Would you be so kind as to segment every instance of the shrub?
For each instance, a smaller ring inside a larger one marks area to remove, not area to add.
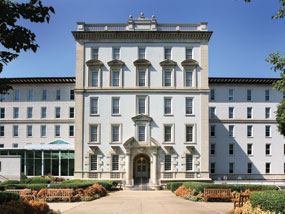
[[[1,183],[0,182],[0,186],[2,186],[10,184],[18,184],[21,182],[17,180],[7,180],[5,181]]]
[[[179,186],[175,192],[175,195],[178,196],[182,197],[192,195],[194,195],[195,190],[192,191],[189,187],[188,189],[184,186],[180,186],[180,188]]]
[[[6,202],[15,201],[19,200],[20,197],[19,196],[17,193],[4,192],[0,192],[0,204],[2,204]]]
[[[171,186],[173,182],[168,182],[166,186],[167,189],[170,190],[171,190]]]
[[[183,182],[170,182],[169,186],[167,187],[173,192],[175,192],[178,188],[179,187],[183,185]]]
[[[7,214],[36,214],[34,208],[30,205],[28,201],[19,200],[17,201],[12,201],[5,203],[1,205],[0,206],[0,213]]]
[[[31,205],[35,212],[35,214],[47,214],[50,210],[49,206],[45,201],[41,200],[37,201],[31,201],[27,202],[30,204],[28,205]]]
[[[97,194],[101,196],[103,196],[107,195],[107,193],[106,189],[102,186],[98,184],[95,184],[91,186],[84,190],[84,196],[88,196],[92,197]]]
[[[22,183],[27,184],[48,184],[52,181],[48,178],[38,177],[31,177],[33,178],[29,178],[23,181]]]
[[[251,194],[250,199],[251,203],[254,208],[260,206],[261,209],[265,211],[285,213],[285,202],[284,204],[285,198],[285,192],[283,191],[261,191],[259,192],[254,192]]]

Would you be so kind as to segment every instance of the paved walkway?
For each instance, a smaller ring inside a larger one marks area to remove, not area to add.
[[[94,214],[92,213],[102,214],[170,214],[177,213],[182,214],[197,214],[224,214],[229,210],[233,209],[233,203],[221,203],[223,202],[215,203],[211,202],[207,203],[203,202],[192,202],[176,196],[169,191],[120,191],[118,192],[112,192],[109,196],[90,202],[64,203],[49,203],[50,207],[55,210],[60,210],[64,214]]]

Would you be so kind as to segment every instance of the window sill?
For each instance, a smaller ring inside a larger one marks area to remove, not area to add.
[[[171,114],[164,114],[164,116],[169,117],[173,117],[175,115]]]
[[[265,136],[265,138],[272,138],[272,136]]]
[[[195,114],[185,114],[186,117],[195,117]]]
[[[163,145],[175,145],[175,143],[173,142],[162,142]]]
[[[216,138],[216,136],[210,136],[210,138]]]
[[[111,116],[116,117],[121,117],[121,114],[111,114]]]
[[[76,136],[69,136],[69,138],[74,138]]]
[[[264,156],[268,157],[272,157],[272,154],[267,154]]]
[[[100,145],[100,142],[89,142],[86,144],[91,145]]]
[[[198,144],[196,142],[184,142],[185,146],[186,145]]]
[[[90,116],[95,117],[99,117],[101,115],[97,114],[90,114]]]
[[[247,138],[255,138],[252,136],[247,136]]]
[[[111,142],[108,144],[113,145],[123,144],[120,142]]]

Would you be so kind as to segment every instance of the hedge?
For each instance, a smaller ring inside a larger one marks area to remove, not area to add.
[[[17,180],[7,180],[5,181],[0,183],[0,186],[11,184],[18,184],[21,182]]]
[[[250,197],[250,200],[253,207],[261,206],[260,207],[261,209],[265,211],[267,211],[279,213],[285,213],[285,191],[262,191],[260,192],[253,192]]]
[[[98,181],[86,180],[81,182],[77,181],[74,182],[76,183],[67,182],[63,182],[60,184],[17,184],[12,184],[4,185],[5,189],[25,189],[25,188],[34,190],[38,191],[42,189],[43,188],[50,188],[61,189],[70,188],[75,189],[80,188],[84,188],[84,189],[95,184],[99,184],[103,186],[106,190],[110,191],[112,190],[112,186],[118,184],[114,181],[104,181],[96,180]]]
[[[0,204],[4,203],[5,202],[14,201],[19,200],[20,197],[19,196],[17,193],[4,192],[0,192]]]
[[[238,185],[230,184],[217,184],[198,182],[171,182],[167,184],[167,188],[174,192],[178,187],[183,185],[184,186],[187,188],[195,189],[197,193],[201,192],[203,193],[204,192],[204,188],[221,189],[231,189],[231,191],[235,191],[239,192],[244,191],[248,189],[263,190],[278,190],[278,187],[274,185],[263,185],[243,184],[236,184]]]
[[[52,181],[48,178],[38,177],[33,177],[31,178],[25,179],[25,180],[20,183],[23,184],[21,183],[29,184],[48,184]]]

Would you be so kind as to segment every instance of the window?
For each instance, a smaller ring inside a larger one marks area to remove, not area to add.
[[[69,137],[74,137],[74,125],[70,125],[69,128]]]
[[[95,115],[98,114],[98,98],[93,97],[91,98],[90,99],[90,113],[91,115]]]
[[[15,90],[15,94],[14,99],[15,101],[19,101],[20,97],[20,95],[19,90]]]
[[[248,163],[247,169],[247,173],[250,174],[252,173],[252,163]]]
[[[18,130],[18,126],[13,126],[13,137],[18,137],[18,133],[19,135]]]
[[[0,148],[4,148],[4,144],[0,144]]]
[[[193,142],[193,125],[187,125],[186,128],[186,142]]]
[[[98,59],[98,48],[91,48],[91,59]]]
[[[41,107],[41,118],[46,118],[46,114],[47,108],[45,107]]]
[[[169,97],[166,98],[165,96],[164,101],[164,113],[165,115],[169,115],[172,114],[172,98],[167,98]]]
[[[214,107],[210,107],[210,117],[211,119],[215,119],[216,117],[216,108]]]
[[[265,90],[265,101],[269,101],[270,99],[270,90]]]
[[[271,117],[271,108],[270,107],[266,107],[265,110],[265,118],[267,119]]]
[[[97,155],[90,155],[90,170],[92,171],[96,171],[97,169]]]
[[[61,100],[61,90],[56,90],[56,100]]]
[[[5,108],[0,108],[0,118],[5,118]]]
[[[29,90],[28,93],[28,100],[31,101],[33,100],[33,90]]]
[[[170,171],[171,169],[171,155],[165,155],[165,163],[164,170],[166,171]]]
[[[119,155],[112,155],[112,171],[116,171],[119,170]]]
[[[210,91],[210,100],[213,101],[215,100],[215,91],[216,90],[212,89]]]
[[[43,125],[41,127],[41,137],[46,137],[46,127],[47,126]]]
[[[253,127],[252,125],[248,125],[247,128],[247,137],[252,137],[253,135],[253,131],[252,133]]]
[[[215,163],[212,162],[210,165],[210,171],[211,173],[215,173]]]
[[[91,71],[90,75],[91,73],[91,86],[94,87],[98,87],[99,85],[99,71],[97,70],[95,71]]]
[[[192,171],[193,169],[193,156],[189,154],[186,154],[186,171]]]
[[[265,170],[266,174],[269,174],[271,170],[270,167],[271,169],[271,163],[267,162],[265,165]]]
[[[234,125],[229,125],[229,137],[234,137]]]
[[[164,73],[164,86],[169,87],[173,86],[172,85],[172,71],[168,70],[165,70]]]
[[[192,48],[186,48],[186,59],[192,59]]]
[[[146,71],[144,70],[139,70],[138,73],[138,86],[146,86]]]
[[[13,110],[13,117],[14,119],[19,118],[19,108],[18,107],[14,107]]]
[[[165,48],[164,51],[164,58],[170,60],[171,60],[171,48]]]
[[[32,137],[32,127],[33,126],[29,125],[27,127],[27,137]]]
[[[232,174],[234,173],[234,163],[230,162],[232,163],[229,163],[229,173]]]
[[[1,137],[5,136],[4,127],[5,126],[0,126],[0,137]]]
[[[112,127],[112,142],[119,142],[120,140],[120,125],[114,125],[110,126]]]
[[[119,109],[120,105],[120,98],[118,97],[112,97],[112,114],[118,115],[120,112],[120,107]]]
[[[146,140],[146,126],[138,126],[138,141],[143,142],[147,141]]]
[[[185,75],[185,86],[188,87],[192,87],[193,86],[192,82],[193,84],[193,72],[191,71],[186,70]]]
[[[146,58],[145,55],[145,50],[147,50],[143,47],[139,47],[138,50],[138,59],[145,59]]]
[[[253,144],[247,144],[247,154],[249,155],[253,155]]]
[[[164,128],[164,142],[171,142],[172,140],[172,126],[170,125],[165,125]]]
[[[215,145],[216,144],[210,144],[210,155],[215,155],[215,147],[216,149]]]
[[[69,118],[74,118],[74,107],[70,107],[69,110]]]
[[[248,107],[247,110],[247,118],[250,119],[252,118],[252,107]]]
[[[215,130],[216,126],[214,125],[210,125],[210,137],[215,137]]]
[[[186,106],[186,115],[192,115],[193,113],[193,98],[186,98],[185,102],[186,104],[185,108]]]
[[[146,114],[146,97],[138,97],[138,114]]]
[[[98,142],[98,125],[90,125],[90,142]]]
[[[265,126],[265,136],[267,137],[271,137],[271,126]]]
[[[234,99],[234,90],[233,89],[229,89],[229,98],[228,96],[229,101],[233,101]]]
[[[271,155],[271,144],[266,144],[265,147],[265,154],[267,155]]]
[[[112,70],[111,75],[112,73],[112,77],[111,81],[112,79],[112,84],[110,84],[114,87],[119,87],[120,85],[120,71],[118,70]]]
[[[55,137],[60,137],[60,127],[61,126],[57,125],[55,127]]]
[[[45,100],[43,101],[47,100],[47,90],[42,90],[42,100]]]
[[[60,118],[61,117],[60,114],[61,111],[59,110],[61,110],[60,107],[56,107],[55,110],[55,118]]]
[[[233,155],[234,153],[234,144],[229,144],[229,155]]]
[[[12,146],[14,148],[18,148],[18,144],[17,143],[13,143]]]
[[[120,59],[120,48],[113,48],[113,59]]]
[[[247,101],[251,101],[252,99],[252,90],[248,89],[247,92]]]
[[[74,100],[75,97],[74,90],[70,90],[70,100]]]
[[[229,113],[228,117],[231,119],[234,118],[234,107],[229,107],[229,112],[227,113]]]
[[[33,108],[32,107],[28,107],[27,110],[27,118],[32,118],[33,116]]]

